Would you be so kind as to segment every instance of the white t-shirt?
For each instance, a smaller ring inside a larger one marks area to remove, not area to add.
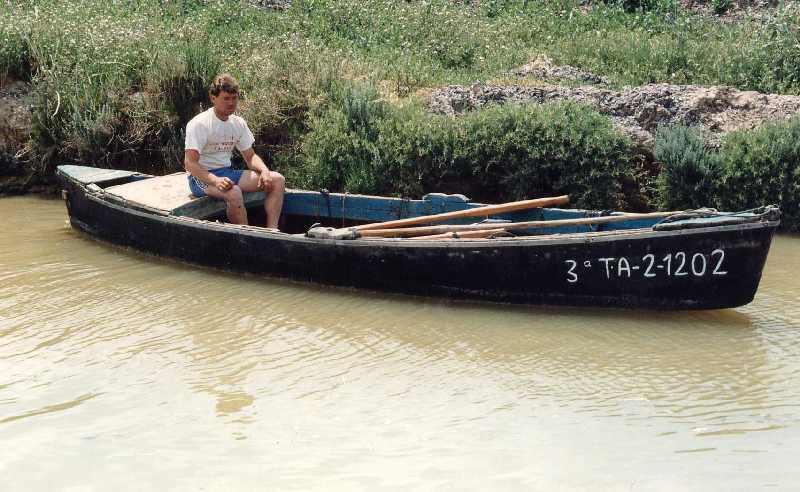
[[[254,137],[245,120],[237,115],[230,115],[226,121],[219,120],[212,107],[191,119],[186,128],[185,150],[191,149],[199,151],[200,155],[199,160],[200,165],[210,170],[231,166],[231,159],[233,148],[237,148],[240,152],[251,148],[254,142]]]

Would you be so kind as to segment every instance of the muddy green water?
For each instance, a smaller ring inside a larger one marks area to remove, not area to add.
[[[0,491],[241,490],[697,490],[798,490],[800,477],[800,237],[776,237],[756,301],[736,310],[674,313],[512,307],[393,296],[228,275],[161,260],[99,244],[68,227],[62,201],[31,198],[0,198],[3,232],[0,236]]]

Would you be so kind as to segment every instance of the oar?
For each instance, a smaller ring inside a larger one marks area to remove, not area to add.
[[[376,223],[365,224],[345,229],[350,230],[364,231],[405,227],[420,224],[424,224],[459,218],[485,216],[522,210],[533,208],[567,204],[569,200],[568,195],[562,196],[534,199],[487,206],[451,212]]]
[[[505,229],[489,229],[487,230],[461,231],[461,232],[456,231],[439,234],[423,236],[417,236],[413,239],[427,240],[472,238],[484,238],[501,236],[505,235],[509,235]]]
[[[666,217],[677,212],[655,212],[653,213],[630,213],[622,215],[543,221],[533,221],[510,223],[458,225],[447,225],[420,227],[385,229],[360,231],[361,237],[413,237],[435,235],[452,232],[498,229],[509,230],[517,229],[544,228],[575,225],[586,225],[628,221],[640,219]]]

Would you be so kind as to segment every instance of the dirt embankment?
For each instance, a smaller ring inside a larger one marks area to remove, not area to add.
[[[0,194],[7,194],[22,193],[27,191],[31,180],[28,167],[20,159],[30,135],[32,123],[32,98],[29,84],[11,79],[7,79],[4,83],[0,83]]]
[[[477,110],[491,104],[501,104],[510,102],[540,104],[553,101],[574,101],[590,105],[610,118],[618,129],[631,137],[640,152],[652,158],[655,133],[659,126],[679,124],[700,127],[711,145],[717,145],[728,132],[755,128],[769,121],[786,120],[800,112],[800,96],[769,95],[751,91],[742,91],[726,86],[704,86],[653,84],[616,91],[606,87],[607,81],[601,77],[570,66],[555,66],[544,56],[506,75],[520,79],[520,84],[506,83],[499,85],[476,83],[469,86],[452,85],[435,90],[429,97],[428,107],[431,112],[455,116],[468,111]]]

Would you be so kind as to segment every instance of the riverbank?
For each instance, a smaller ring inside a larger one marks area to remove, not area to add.
[[[15,2],[0,17],[0,113],[18,115],[0,122],[0,186],[5,193],[23,192],[36,183],[49,183],[56,164],[76,163],[160,173],[180,170],[184,123],[205,104],[205,85],[212,75],[225,69],[240,79],[244,93],[242,112],[257,135],[256,150],[300,187],[413,196],[432,191],[468,194],[471,198],[494,202],[551,193],[570,193],[578,206],[635,210],[708,205],[735,209],[780,202],[790,229],[795,228],[798,150],[792,146],[800,85],[800,54],[796,3],[753,11],[731,7],[717,17],[712,10],[671,3],[623,5],[529,2],[484,2],[468,5],[447,1],[412,3],[383,0],[333,2],[301,0],[279,10],[249,7],[237,2],[139,2],[123,7],[98,0]],[[767,139],[778,136],[778,145],[767,145]]]

